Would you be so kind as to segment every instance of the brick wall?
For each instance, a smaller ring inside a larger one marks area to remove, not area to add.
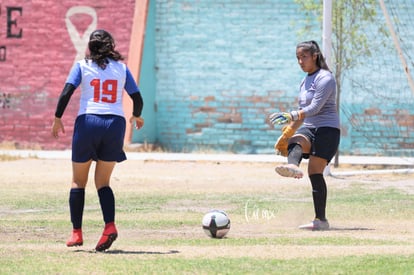
[[[296,62],[295,47],[298,41],[292,23],[298,12],[296,5],[291,1],[282,1],[238,2],[214,0],[197,2],[187,1],[157,1],[156,45],[157,49],[157,113],[159,137],[160,143],[172,150],[182,151],[205,150],[221,150],[245,153],[260,153],[273,152],[273,143],[279,133],[266,120],[268,113],[277,110],[287,110],[295,101],[296,93],[295,89],[303,76]]]
[[[95,28],[104,28],[111,32],[117,41],[118,50],[126,56],[128,50],[130,31],[134,8],[134,0],[125,0],[121,6],[115,1],[103,1],[81,0],[64,1],[44,0],[30,1],[2,0],[0,4],[0,134],[0,143],[12,144],[18,148],[66,149],[70,147],[73,123],[78,107],[79,91],[76,91],[63,117],[66,134],[57,140],[51,137],[50,131],[57,99],[62,89],[68,73],[76,58],[84,58],[85,48],[85,39],[88,39],[88,33]]]
[[[305,76],[296,63],[295,46],[301,40],[314,39],[320,42],[320,35],[298,36],[304,17],[292,0],[241,1],[207,0],[197,1],[175,0],[153,0],[152,3],[154,18],[152,27],[155,49],[153,67],[143,67],[142,72],[154,74],[155,89],[143,90],[144,98],[152,98],[146,106],[156,125],[155,137],[150,137],[169,151],[228,151],[240,153],[273,153],[273,144],[280,132],[279,127],[271,126],[266,120],[268,113],[294,109],[299,81]],[[0,8],[0,144],[12,143],[18,148],[69,149],[73,124],[78,106],[78,91],[73,97],[63,119],[67,134],[58,140],[52,139],[49,133],[57,100],[67,75],[75,59],[83,54],[82,42],[72,42],[71,37],[81,37],[96,20],[96,27],[108,29],[115,36],[119,51],[127,56],[135,0],[124,0],[120,6],[116,1],[104,0],[63,1],[41,0],[33,1],[1,0]],[[414,154],[414,97],[408,86],[396,53],[389,39],[389,48],[371,58],[365,59],[361,66],[348,73],[344,79],[341,112],[342,124],[341,151],[345,154]],[[307,33],[320,33],[316,23]],[[145,142],[147,137],[137,137],[132,142]],[[87,7],[77,13],[73,8],[81,5]],[[65,20],[69,11],[75,12],[69,21]],[[404,22],[409,22],[412,13],[408,12]],[[371,41],[375,42],[376,31],[372,31]],[[69,31],[72,23],[75,30]]]
[[[279,128],[268,125],[266,118],[268,113],[293,109],[298,90],[298,84],[304,75],[296,63],[295,46],[299,41],[313,39],[320,42],[321,32],[318,24],[310,25],[305,36],[299,37],[297,33],[304,28],[304,15],[297,7],[294,1],[278,0],[252,1],[225,1],[221,0],[199,1],[177,1],[157,0],[156,27],[157,83],[156,94],[158,139],[163,146],[174,151],[221,150],[245,153],[273,153],[273,143],[280,133]],[[371,57],[359,58],[358,65],[344,75],[341,98],[341,117],[342,129],[340,149],[343,154],[379,154],[414,155],[414,91],[411,91],[391,38],[384,38],[386,46],[379,44],[376,26],[364,26],[370,36],[368,43],[372,53]],[[413,26],[412,13],[414,6],[400,6],[388,0],[388,7],[398,8],[405,13],[397,16],[406,26]],[[412,60],[411,44],[414,38],[414,32],[408,27],[408,33],[401,33],[407,60]],[[384,24],[379,7],[377,24]],[[371,113],[372,108],[377,108],[378,112]]]

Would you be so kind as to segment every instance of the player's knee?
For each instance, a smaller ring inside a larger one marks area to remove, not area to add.
[[[323,174],[323,172],[327,164],[327,162],[325,159],[313,156],[310,156],[308,166],[308,175],[317,174]]]
[[[310,154],[311,144],[305,137],[301,136],[295,136],[289,139],[289,144],[293,144],[297,143],[297,144],[301,145],[302,149],[304,154]]]
[[[72,188],[85,188],[87,183],[87,179],[85,180],[74,179],[72,182],[71,187]]]

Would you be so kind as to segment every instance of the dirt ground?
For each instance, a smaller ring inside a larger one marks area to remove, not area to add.
[[[322,250],[316,245],[305,246],[297,244],[279,246],[275,245],[251,245],[239,246],[237,250],[232,246],[223,246],[219,251],[214,246],[195,249],[191,246],[152,246],[138,248],[145,254],[156,253],[175,255],[174,251],[180,251],[180,257],[215,257],[224,256],[228,257],[251,256],[266,258],[323,257],[336,256],[374,254],[396,254],[405,255],[414,254],[414,220],[398,220],[391,223],[368,217],[365,221],[345,220],[337,220],[331,216],[331,230],[323,232],[310,232],[298,230],[297,225],[311,220],[313,213],[313,209],[304,209],[303,212],[287,213],[288,217],[281,217],[276,213],[270,213],[269,219],[260,221],[259,228],[256,222],[248,222],[249,215],[233,222],[229,238],[243,238],[247,236],[257,238],[275,237],[304,238],[322,235],[326,237],[342,237],[359,238],[363,240],[390,240],[401,243],[401,245],[339,245],[325,246]],[[245,194],[284,192],[288,193],[297,191],[306,192],[310,189],[309,178],[298,179],[282,178],[274,173],[274,163],[221,162],[217,161],[156,161],[128,160],[115,166],[112,183],[113,189],[121,188],[145,194],[160,192],[166,194],[182,193],[186,190],[193,194],[215,192],[231,193],[235,192]],[[29,188],[41,188],[67,194],[71,177],[71,160],[27,159],[0,161],[1,187],[25,191]],[[376,189],[392,187],[414,195],[414,174],[400,174],[391,172],[382,174],[360,174],[364,167],[347,166],[331,169],[333,175],[342,171],[356,171],[352,176],[327,176],[328,189],[341,190],[356,181]],[[171,238],[184,235],[182,230],[155,231],[145,230],[136,232],[125,230],[123,234],[133,238]],[[198,228],[188,228],[185,234],[196,237],[200,234],[205,234]],[[125,240],[120,239],[119,245],[124,251],[136,249]],[[185,205],[179,205],[188,209],[204,211],[203,206]],[[88,189],[93,191],[92,172]],[[8,244],[1,239],[10,236],[0,234],[0,243]],[[8,211],[0,206],[0,216]],[[57,244],[56,249],[66,249],[63,245]]]

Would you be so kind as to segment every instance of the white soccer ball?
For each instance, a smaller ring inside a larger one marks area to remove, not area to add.
[[[218,210],[211,210],[211,211],[204,215],[204,216],[202,220],[202,227],[207,236],[214,238],[222,238],[227,234],[230,229],[230,220],[228,216],[224,211]]]

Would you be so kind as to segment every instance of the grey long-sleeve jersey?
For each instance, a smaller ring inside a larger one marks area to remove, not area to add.
[[[300,93],[298,99],[300,109],[304,111],[305,117],[303,126],[314,128],[327,127],[339,128],[340,126],[336,103],[336,82],[334,76],[327,70],[321,69],[316,72],[305,77],[300,86]]]

